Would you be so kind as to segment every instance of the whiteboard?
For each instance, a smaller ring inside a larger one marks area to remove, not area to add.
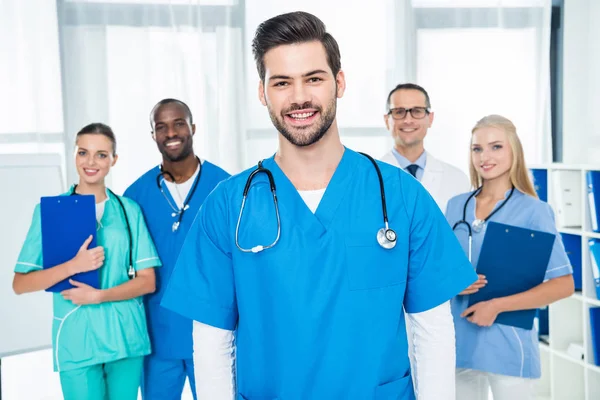
[[[9,154],[0,156],[0,184],[2,188],[0,200],[0,358],[51,347],[52,305],[52,294],[44,291],[16,296],[12,289],[15,264],[30,225],[34,208],[42,196],[57,195],[65,191],[61,168],[61,156],[57,154]]]

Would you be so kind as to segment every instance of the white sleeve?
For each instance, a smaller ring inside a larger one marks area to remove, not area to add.
[[[407,314],[410,325],[410,332],[413,350],[412,365],[413,380],[415,387],[415,393],[418,400],[455,400],[455,374],[456,364],[454,324],[449,301],[434,308],[420,313]]]
[[[235,348],[233,342],[234,335],[232,331],[221,329],[195,321],[193,321],[193,354],[196,395],[197,399],[226,400],[234,400],[236,391],[235,380]]]

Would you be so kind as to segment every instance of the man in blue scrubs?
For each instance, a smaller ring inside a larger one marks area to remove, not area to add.
[[[164,267],[157,274],[157,291],[145,298],[152,353],[145,359],[142,383],[142,393],[144,400],[161,400],[180,399],[187,375],[195,399],[195,389],[192,353],[192,320],[161,307],[161,301],[185,238],[199,209],[206,197],[218,183],[229,176],[224,170],[208,162],[200,160],[194,153],[193,138],[195,131],[191,111],[184,102],[174,99],[163,99],[151,111],[150,119],[153,137],[162,156],[162,165],[154,167],[143,175],[125,191],[125,196],[135,200],[140,206]]]
[[[253,175],[252,184],[246,184],[256,166],[220,184],[205,202],[189,234],[162,302],[164,306],[194,320],[194,360],[198,369],[211,371],[211,377],[197,372],[198,396],[214,399],[415,399],[408,356],[404,313],[423,313],[444,303],[478,279],[437,205],[421,184],[399,168],[377,161],[385,190],[389,226],[398,237],[393,248],[383,248],[376,237],[383,225],[381,189],[377,170],[368,158],[341,145],[336,118],[337,98],[341,98],[346,86],[338,45],[319,19],[303,11],[275,17],[259,25],[252,45],[260,78],[259,97],[279,134],[279,150],[260,165],[272,174],[273,186],[264,172]],[[419,398],[454,399],[454,330],[433,330],[424,333],[434,339],[424,343],[443,342],[453,349],[447,358],[433,359],[443,367],[438,377],[451,386],[436,389],[442,396],[419,394]],[[236,386],[232,388],[232,363],[223,362],[221,355],[232,357],[232,347],[219,338],[236,329]],[[453,322],[448,306],[440,320]]]

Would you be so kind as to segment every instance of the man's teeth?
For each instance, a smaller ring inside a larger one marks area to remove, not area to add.
[[[165,145],[168,147],[173,147],[178,145],[182,142],[178,141],[173,141],[175,142],[170,142]]]
[[[316,113],[314,112],[308,112],[306,113],[290,114],[290,115],[292,118],[301,120],[306,119],[314,115]]]
[[[406,132],[413,132],[417,129],[415,128],[404,128],[402,129],[401,130],[401,131]]]

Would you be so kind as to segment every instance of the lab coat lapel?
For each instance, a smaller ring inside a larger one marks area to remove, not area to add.
[[[443,171],[443,167],[440,162],[429,153],[426,153],[426,163],[423,175],[421,181],[422,185],[427,189],[430,194],[435,197],[440,190],[442,182]]]
[[[400,168],[400,166],[397,161],[397,160],[392,151],[390,151],[387,153],[382,157],[381,156],[381,161],[397,167]]]

